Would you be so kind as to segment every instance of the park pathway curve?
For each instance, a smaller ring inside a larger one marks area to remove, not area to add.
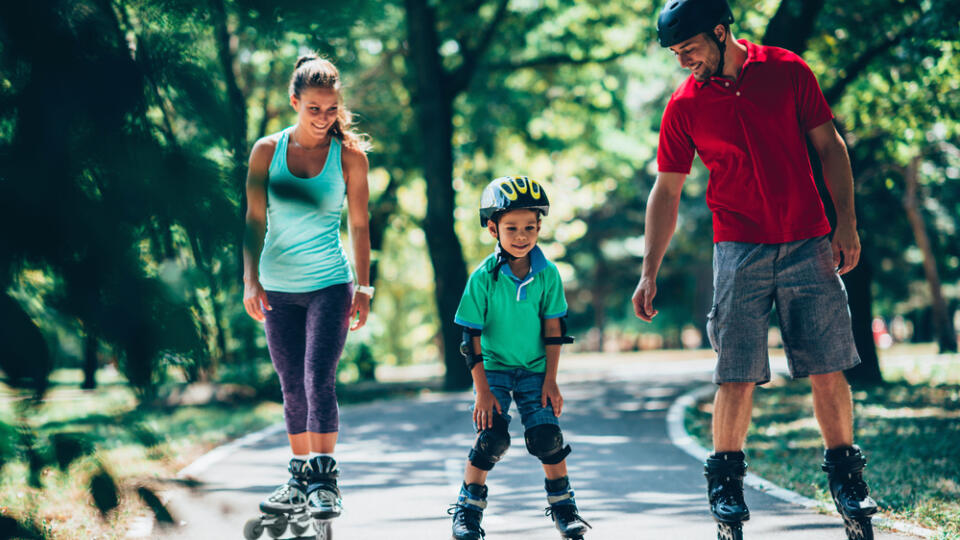
[[[702,464],[671,444],[667,434],[666,413],[672,401],[690,388],[709,382],[712,359],[692,359],[673,361],[642,361],[602,366],[581,360],[562,370],[561,388],[567,405],[560,422],[573,451],[569,459],[570,475],[583,516],[593,525],[587,540],[676,540],[716,538],[715,528],[706,507]],[[336,540],[446,540],[449,536],[448,505],[454,500],[460,482],[464,460],[472,441],[469,393],[428,394],[415,399],[384,401],[343,407],[341,441],[337,454],[341,464],[345,514],[333,523]],[[201,483],[196,489],[170,492],[170,507],[180,525],[154,537],[169,539],[241,539],[244,521],[256,515],[257,503],[284,479],[288,451],[285,433],[276,433],[235,449],[193,476]],[[525,451],[520,422],[513,413],[511,450],[489,475],[490,505],[483,520],[488,540],[556,540],[559,536],[544,513],[543,474],[538,462]],[[747,539],[798,540],[844,540],[841,519],[782,502],[753,489],[745,495],[753,517],[743,528]],[[876,539],[891,540],[910,536],[878,531]]]

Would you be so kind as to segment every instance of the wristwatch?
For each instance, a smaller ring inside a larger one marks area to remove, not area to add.
[[[373,286],[355,285],[355,292],[358,293],[364,294],[371,298],[373,297],[375,289]]]

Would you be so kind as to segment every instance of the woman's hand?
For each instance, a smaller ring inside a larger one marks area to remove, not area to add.
[[[495,409],[497,413],[502,415],[501,405],[489,389],[482,389],[476,391],[475,404],[473,414],[473,420],[477,427],[481,430],[493,427],[493,410]]]
[[[363,293],[355,292],[353,298],[351,307],[347,318],[352,321],[356,318],[356,320],[350,328],[350,330],[357,330],[365,325],[370,309],[370,296]]]
[[[544,381],[542,388],[541,401],[542,407],[547,407],[548,401],[552,407],[555,416],[558,417],[562,414],[563,400],[562,396],[556,381],[548,379]]]
[[[245,281],[244,288],[244,296],[243,301],[245,309],[250,317],[259,322],[264,322],[265,319],[264,310],[271,310],[265,291],[259,281]]]

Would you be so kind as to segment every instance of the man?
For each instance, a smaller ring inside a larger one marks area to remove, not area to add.
[[[655,315],[656,276],[675,227],[682,186],[696,151],[710,172],[706,198],[714,217],[714,301],[707,322],[708,336],[719,357],[713,381],[718,384],[713,417],[714,452],[705,464],[711,510],[723,533],[739,538],[740,522],[750,518],[743,500],[742,481],[746,468],[743,449],[751,415],[753,388],[770,380],[767,341],[769,314],[774,301],[792,376],[811,379],[815,413],[826,447],[823,468],[828,473],[831,493],[846,522],[849,538],[863,538],[876,508],[861,477],[865,459],[853,442],[852,397],[842,371],[860,363],[853,341],[845,290],[839,276],[856,267],[860,252],[854,208],[852,172],[845,145],[832,123],[833,116],[810,69],[799,56],[785,50],[734,39],[729,28],[734,19],[726,0],[670,0],[657,19],[660,46],[668,47],[691,74],[673,94],[663,114],[658,151],[658,177],[647,203],[646,246],[642,275],[632,299],[637,317],[649,322]],[[833,237],[818,194],[806,150],[807,138],[816,149],[838,217]]]

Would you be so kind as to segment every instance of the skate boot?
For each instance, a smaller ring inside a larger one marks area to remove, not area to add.
[[[871,516],[877,512],[877,504],[868,494],[868,488],[861,475],[866,463],[865,458],[858,447],[854,445],[825,451],[822,470],[827,472],[830,491],[836,507],[843,518],[848,540],[873,540]]]
[[[304,534],[311,526],[312,519],[307,512],[307,482],[310,472],[310,467],[307,461],[294,458],[290,462],[288,467],[291,477],[288,481],[280,486],[264,500],[259,504],[261,513],[260,517],[251,519],[246,522],[244,529],[244,535],[247,540],[254,540],[258,538],[265,532],[272,538],[277,538],[283,535],[289,523],[291,533],[297,536]]]
[[[483,512],[487,505],[487,486],[479,484],[463,484],[459,493],[457,502],[448,508],[448,514],[452,515],[452,540],[482,540],[485,536],[485,532],[480,525]]]
[[[318,456],[310,459],[311,473],[309,479],[307,491],[307,504],[309,512],[316,520],[328,520],[338,517],[342,511],[342,502],[337,480],[339,473],[339,469],[335,460],[329,456]]]
[[[582,540],[587,529],[592,527],[579,515],[575,500],[573,491],[567,476],[555,480],[545,479],[545,486],[549,506],[545,510],[545,515],[551,517],[562,538],[567,539]]]
[[[718,540],[742,540],[742,522],[750,519],[749,511],[744,501],[743,488],[743,480],[746,470],[745,454],[741,451],[735,452],[718,452],[709,456],[705,464],[705,473],[708,483],[708,496],[711,512],[717,523],[718,531]]]

